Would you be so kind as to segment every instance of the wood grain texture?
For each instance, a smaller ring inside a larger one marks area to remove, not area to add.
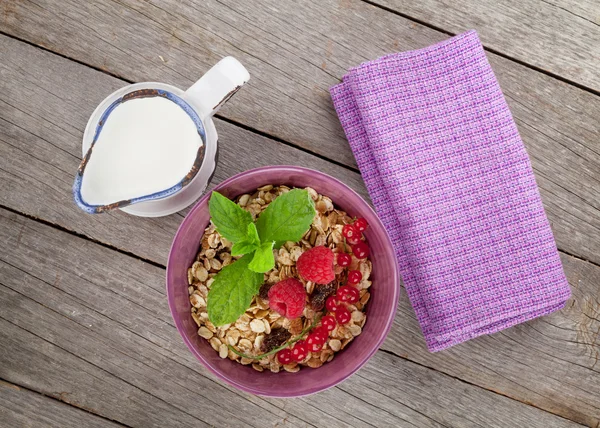
[[[600,77],[597,72],[600,61],[600,3],[596,1],[566,0],[530,0],[526,1],[512,0],[454,0],[450,2],[441,0],[373,0],[372,3],[381,5],[404,15],[456,34],[471,29],[476,29],[486,47],[518,60],[596,91],[600,91]]]
[[[358,374],[340,386],[320,394],[295,400],[265,399],[238,392],[214,380],[187,351],[171,322],[163,286],[164,270],[5,210],[0,210],[0,238],[11,250],[0,253],[0,304],[4,309],[0,318],[0,376],[7,380],[71,402],[99,414],[129,425],[162,426],[184,425],[191,419],[201,426],[203,422],[218,426],[272,426],[285,421],[285,425],[346,426],[493,426],[562,427],[577,426],[573,422],[480,388],[382,351]],[[145,402],[134,402],[135,395],[146,398]],[[100,373],[91,386],[89,378]]]
[[[10,118],[0,128],[1,150],[10,156],[0,158],[0,185],[2,201],[10,207],[125,250],[158,263],[164,264],[171,240],[181,217],[173,216],[160,219],[146,219],[134,218],[118,212],[109,215],[89,216],[79,211],[70,200],[71,173],[77,166],[80,135],[87,118],[85,101],[93,105],[120,83],[115,79],[15,41],[5,39],[3,44],[9,60],[2,70],[2,76],[18,84],[20,91],[7,87],[10,97],[3,98],[12,105],[3,104],[0,116]],[[546,329],[541,333],[527,330],[552,360],[564,359],[567,351],[571,361],[559,367],[536,365],[540,354],[537,349],[528,347],[527,336],[514,336],[514,329],[492,338],[481,338],[441,354],[432,355],[426,352],[422,337],[408,302],[403,297],[399,316],[391,336],[384,348],[416,361],[486,388],[584,422],[599,419],[592,400],[599,399],[595,385],[599,384],[597,372],[591,369],[595,361],[583,345],[569,342],[577,339],[579,318],[585,320],[585,314],[575,311],[571,320],[561,312],[556,323],[565,323],[569,328],[558,337],[560,347],[542,334],[556,334]],[[220,126],[222,143],[234,149],[222,151],[217,181],[251,166],[269,164],[273,159],[288,163],[298,163],[325,171],[342,179],[364,195],[364,189],[357,174],[294,149],[222,122]],[[590,265],[572,257],[564,260],[571,284],[577,286],[580,277],[589,284],[589,295],[599,294],[600,280],[595,276],[589,276],[583,267]],[[553,389],[561,378],[576,375],[574,384],[568,387],[568,397],[556,393],[564,388]],[[589,338],[585,340],[594,351],[599,329],[592,323],[588,330]],[[507,363],[505,355],[496,352],[497,347],[508,350],[518,350],[518,355]],[[19,57],[27,57],[32,70],[44,69],[44,73],[30,74]],[[524,363],[530,365],[531,374],[523,380]],[[99,88],[97,93],[85,90],[88,82],[95,82],[90,88]],[[543,380],[550,376],[558,378],[546,384]],[[66,85],[62,83],[64,74],[71,77]],[[145,314],[136,317],[137,323],[143,323]],[[522,344],[515,349],[514,340]],[[20,72],[10,71],[10,65]],[[156,288],[162,291],[162,281]]]
[[[0,45],[5,59],[0,65],[0,170],[0,204],[53,223],[161,264],[165,264],[172,239],[182,219],[183,213],[156,219],[133,217],[119,211],[98,215],[86,215],[74,204],[71,190],[75,172],[81,160],[81,139],[90,112],[105,96],[123,85],[122,81],[6,37],[0,35]],[[364,197],[368,196],[359,174],[288,146],[217,119],[219,138],[219,163],[213,179],[213,185],[239,172],[260,166],[283,164],[301,165],[317,169],[341,179]]]
[[[355,166],[353,158],[332,107],[327,89],[337,82],[349,67],[386,53],[424,47],[448,36],[358,0],[286,1],[237,2],[228,0],[210,1],[200,6],[192,1],[94,1],[84,2],[45,0],[33,3],[24,1],[0,4],[1,30],[132,81],[161,80],[186,88],[223,55],[234,54],[249,68],[253,79],[220,112],[223,116],[344,164]],[[600,98],[594,95],[493,54],[488,56],[507,98],[531,159],[559,248],[600,264],[600,121]],[[72,92],[46,88],[58,96],[54,103],[72,102],[67,111],[78,109],[66,129],[82,129],[89,113],[97,101],[121,84],[107,78],[97,86],[89,87],[87,82],[105,79],[74,66],[61,63],[55,67],[61,77],[90,73],[88,79]],[[45,67],[29,69],[29,56],[19,55],[15,60],[31,82],[52,80],[44,77]],[[289,159],[272,156],[263,163],[290,163]],[[57,86],[67,87],[71,82],[62,81]],[[39,60],[50,61],[43,56]]]
[[[47,427],[76,428],[122,427],[123,425],[99,417],[90,413],[37,393],[0,380],[0,421],[4,427],[19,428]]]
[[[600,421],[600,267],[561,253],[562,261],[573,295],[564,309],[544,317],[514,327],[493,335],[478,338],[436,354],[428,353],[411,307],[401,303],[393,328],[382,348],[421,364],[488,388],[504,395],[508,395],[589,426],[596,427]],[[406,303],[407,298],[403,289],[401,300]]]

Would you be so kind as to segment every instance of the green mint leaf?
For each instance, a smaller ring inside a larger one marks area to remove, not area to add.
[[[233,256],[247,254],[252,252],[256,250],[260,247],[260,239],[256,227],[254,223],[249,223],[247,230],[247,235],[246,239],[238,242],[233,245],[231,253]]]
[[[212,221],[221,235],[230,241],[235,242],[243,241],[247,237],[248,225],[252,223],[252,215],[234,202],[217,192],[212,192],[209,204],[209,209]]]
[[[248,254],[240,259],[225,267],[217,274],[208,294],[207,307],[209,320],[216,326],[220,326],[226,324],[235,322],[246,310],[250,306],[253,296],[257,294],[264,280],[264,274],[254,272],[248,269],[248,265],[253,258],[253,254]]]
[[[247,228],[247,237],[249,241],[257,244],[258,245],[260,244],[260,240],[258,232],[255,224],[254,223],[250,223]]]
[[[273,247],[276,242],[270,241],[272,242],[266,242],[260,245],[260,248],[255,251],[254,256],[248,267],[253,271],[261,273],[264,273],[270,270],[274,267],[275,263],[273,252]]]
[[[274,241],[277,243],[276,248],[280,246],[282,242],[289,241],[298,242],[306,232],[310,226],[316,213],[312,199],[306,190],[298,189],[294,189],[279,196],[272,202],[267,207],[261,214],[257,220],[256,225],[261,242],[269,242]]]

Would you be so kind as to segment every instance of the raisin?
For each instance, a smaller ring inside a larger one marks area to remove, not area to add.
[[[263,284],[260,288],[259,293],[259,297],[264,300],[268,300],[268,293],[273,284],[263,283]]]
[[[280,346],[288,340],[290,339],[291,335],[289,331],[282,327],[278,327],[273,329],[272,329],[270,334],[266,335],[263,341],[261,348],[262,352],[268,352],[275,348]]]
[[[315,311],[320,311],[324,308],[327,298],[334,294],[336,291],[336,286],[334,282],[324,285],[316,285],[314,290],[309,299],[310,307]]]

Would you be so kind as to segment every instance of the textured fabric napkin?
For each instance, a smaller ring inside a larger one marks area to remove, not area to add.
[[[424,49],[390,55],[351,69],[341,83],[330,89],[334,105],[373,202],[394,244],[402,277],[430,351],[438,351],[482,334],[488,334],[562,308],[571,294],[543,207],[528,157],[500,88],[475,31],[470,31]]]

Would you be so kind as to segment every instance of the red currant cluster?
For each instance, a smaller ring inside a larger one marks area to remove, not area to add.
[[[349,270],[348,277],[346,285],[339,287],[335,296],[330,296],[326,301],[326,307],[328,311],[334,314],[338,323],[345,324],[350,321],[351,315],[345,304],[353,304],[358,302],[360,298],[359,290],[355,287],[362,279],[362,273],[358,270]],[[358,218],[354,223],[345,225],[343,228],[342,233],[346,240],[351,246],[353,254],[360,259],[364,259],[368,257],[369,253],[369,248],[364,240],[362,240],[362,233],[367,229],[368,224],[365,218]],[[352,259],[350,255],[346,253],[339,253],[337,256],[337,265],[344,267],[350,266]]]
[[[343,225],[342,234],[345,238],[347,243],[351,246],[353,254],[359,259],[366,259],[369,255],[369,247],[362,239],[362,233],[368,228],[368,224],[365,218],[358,218],[354,223]],[[347,262],[346,266],[350,264],[350,260],[349,256],[346,258],[342,257],[342,262]],[[338,257],[338,263],[341,267],[345,265],[340,262],[341,253]]]
[[[359,290],[355,287],[362,279],[362,273],[357,270],[349,270],[347,284],[338,288],[337,293],[326,300],[326,309],[332,314],[321,317],[320,325],[314,328],[305,340],[301,340],[295,343],[291,349],[283,349],[277,353],[277,358],[280,363],[285,365],[294,361],[301,362],[308,356],[308,352],[319,352],[328,339],[329,333],[335,329],[337,324],[347,324],[351,319],[351,314],[345,305],[357,303],[360,298]],[[351,246],[353,254],[360,259],[366,259],[369,254],[369,249],[366,243],[362,239],[362,232],[367,229],[369,223],[363,218],[359,218],[352,224],[346,224],[341,232]],[[353,259],[346,253],[338,253],[337,258],[337,264],[342,267],[349,267]]]
[[[277,353],[277,358],[281,364],[290,364],[292,361],[299,362],[303,361],[308,356],[308,352],[319,352],[327,340],[328,340],[329,334],[336,326],[336,322],[334,317],[329,315],[321,318],[320,325],[314,328],[305,340],[301,340],[295,343],[291,349],[283,349]]]

